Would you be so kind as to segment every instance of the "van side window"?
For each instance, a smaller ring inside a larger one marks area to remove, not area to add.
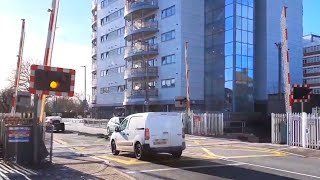
[[[122,132],[125,128],[126,129],[128,121],[128,119],[126,119],[121,123],[120,128],[120,129]]]
[[[129,124],[129,125],[128,129],[131,130],[143,130],[144,128],[144,121],[143,117],[135,116],[136,117],[131,117]]]

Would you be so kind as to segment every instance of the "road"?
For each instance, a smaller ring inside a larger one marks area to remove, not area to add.
[[[118,156],[113,156],[110,152],[109,142],[105,139],[92,136],[79,135],[75,133],[68,132],[64,134],[58,133],[54,133],[54,146],[53,157],[69,157],[86,156],[109,163],[125,174],[137,179],[163,179],[167,180],[176,179],[194,180],[217,179],[261,179],[273,179],[320,179],[320,157],[302,157],[281,151],[280,146],[265,144],[252,144],[233,140],[219,139],[207,137],[187,136],[186,139],[187,147],[180,160],[173,160],[170,155],[163,154],[158,155],[146,161],[140,161],[135,159],[132,153],[122,153]]]

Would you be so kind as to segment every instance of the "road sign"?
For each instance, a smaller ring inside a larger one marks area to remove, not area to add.
[[[30,83],[29,92],[33,94],[43,94],[47,95],[64,96],[73,96],[74,94],[75,74],[75,70],[48,66],[36,65],[32,65],[31,68]]]
[[[310,96],[312,89],[311,89],[306,85],[293,85],[293,89],[292,91],[291,98],[292,98],[294,102],[308,102],[310,100]]]

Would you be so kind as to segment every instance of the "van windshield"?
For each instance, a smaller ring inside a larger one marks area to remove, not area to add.
[[[120,117],[119,120],[121,124],[125,118],[124,117]]]

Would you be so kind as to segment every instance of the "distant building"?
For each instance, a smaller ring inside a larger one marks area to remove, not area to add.
[[[304,84],[308,84],[313,90],[312,93],[315,94],[320,94],[320,36],[318,35],[312,34],[303,37],[304,45],[303,51],[304,55],[303,60],[303,78]]]

